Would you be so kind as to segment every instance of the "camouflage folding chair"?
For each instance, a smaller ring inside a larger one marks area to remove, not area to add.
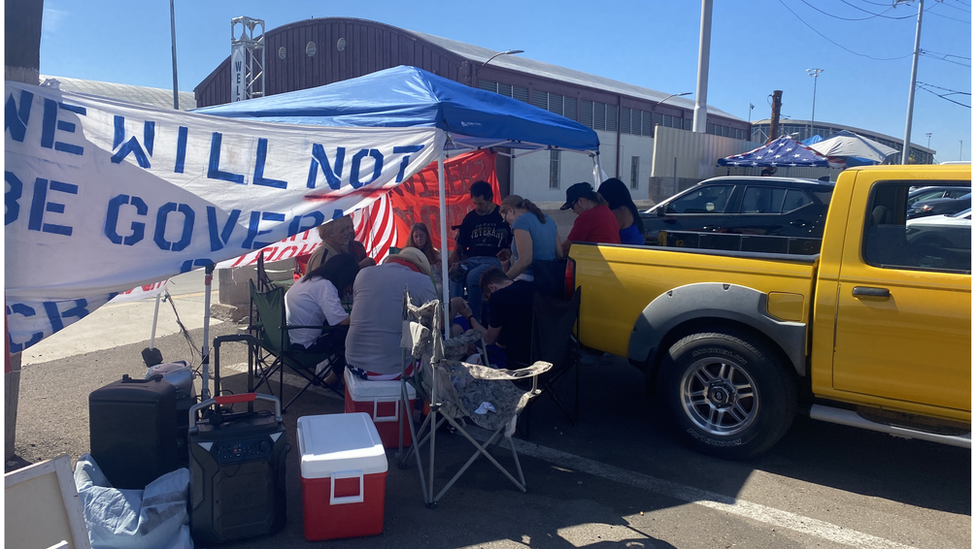
[[[468,354],[468,346],[483,339],[480,331],[472,330],[455,338],[444,339],[442,333],[443,315],[440,302],[435,300],[419,306],[414,304],[405,289],[403,305],[403,329],[401,343],[404,361],[401,379],[401,399],[409,413],[405,413],[414,444],[407,452],[403,452],[402,439],[398,456],[399,467],[405,467],[412,453],[418,467],[424,500],[428,507],[434,507],[444,494],[479,457],[484,456],[522,492],[526,492],[526,484],[515,446],[510,439],[515,430],[518,415],[539,392],[537,388],[538,376],[551,368],[552,364],[539,361],[525,368],[510,371],[464,362]],[[475,452],[435,496],[434,483],[437,429],[446,421],[475,447]],[[412,383],[419,396],[430,403],[430,411],[420,427],[416,429],[408,404],[406,383]],[[499,442],[501,436],[508,438],[518,479],[487,450],[490,445]],[[490,432],[485,444],[478,442],[465,428],[470,423]],[[420,450],[425,444],[429,444],[429,468],[426,480]],[[420,365],[410,377],[406,375],[406,362],[419,360]],[[520,389],[514,382],[532,379],[530,390]]]

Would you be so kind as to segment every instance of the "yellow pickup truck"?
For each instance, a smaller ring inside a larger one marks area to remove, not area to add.
[[[581,290],[579,337],[585,347],[622,356],[643,369],[683,440],[700,451],[732,459],[754,457],[774,445],[787,431],[799,407],[816,419],[971,448],[971,225],[907,219],[909,190],[926,185],[972,186],[969,165],[908,165],[855,168],[840,173],[828,210],[820,254],[799,255],[640,246],[573,244],[567,269],[567,283]]]

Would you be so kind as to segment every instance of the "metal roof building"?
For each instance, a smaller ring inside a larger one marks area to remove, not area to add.
[[[628,182],[635,199],[647,198],[653,151],[655,125],[691,131],[695,103],[685,98],[538,61],[522,55],[500,55],[490,59],[498,53],[482,47],[387,25],[379,22],[350,18],[315,18],[292,23],[266,31],[263,37],[265,57],[263,72],[256,83],[269,95],[320,86],[401,65],[411,65],[466,85],[502,94],[570,118],[596,130],[601,142],[602,165],[606,173]],[[591,161],[581,155],[556,151],[546,151],[513,160],[500,157],[497,168],[502,194],[516,193],[536,201],[562,201],[567,186],[579,181],[591,180]],[[194,89],[197,105],[203,107],[231,102],[231,71],[229,55]],[[706,133],[743,140],[750,138],[750,123],[709,106]]]
[[[134,103],[150,105],[167,109],[173,108],[173,94],[171,90],[105,82],[47,75],[40,75],[39,81],[43,83],[51,80],[57,80],[60,90],[99,96]],[[193,92],[178,92],[180,110],[185,111],[197,107]]]

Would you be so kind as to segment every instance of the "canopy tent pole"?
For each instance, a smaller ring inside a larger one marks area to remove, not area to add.
[[[211,294],[213,273],[216,266],[213,262],[205,267],[205,305],[203,329],[202,364],[202,379],[201,402],[210,398],[209,383],[209,348],[208,344],[211,300]]]
[[[445,189],[445,175],[444,162],[446,154],[443,148],[438,157],[438,186],[440,221],[442,286],[443,306],[445,321],[444,325],[445,333],[445,337],[450,337],[450,309],[449,288],[448,265],[446,259],[450,253],[447,249],[447,233]]]
[[[593,156],[594,160],[594,170],[593,174],[594,178],[594,188],[598,188],[602,182],[601,176],[603,172],[601,163],[599,153],[597,153]]]

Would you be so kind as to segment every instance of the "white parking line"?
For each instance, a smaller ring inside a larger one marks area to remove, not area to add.
[[[578,471],[609,480],[641,488],[650,492],[772,525],[781,528],[785,528],[840,544],[867,549],[915,549],[909,546],[844,527],[758,504],[648,476],[521,440],[512,439],[521,455],[530,456],[569,469]]]
[[[910,546],[826,522],[766,506],[638,473],[518,439],[511,439],[521,455],[535,458],[568,469],[585,473],[608,480],[640,488],[649,492],[705,507],[823,539],[828,541],[861,549],[917,549]],[[300,387],[304,385],[300,377],[286,374],[284,383]],[[481,442],[485,442],[488,437],[487,432],[472,428],[470,435]],[[227,365],[228,370],[247,372],[247,363]],[[310,390],[335,398],[340,398],[333,393],[317,388],[310,388]]]

